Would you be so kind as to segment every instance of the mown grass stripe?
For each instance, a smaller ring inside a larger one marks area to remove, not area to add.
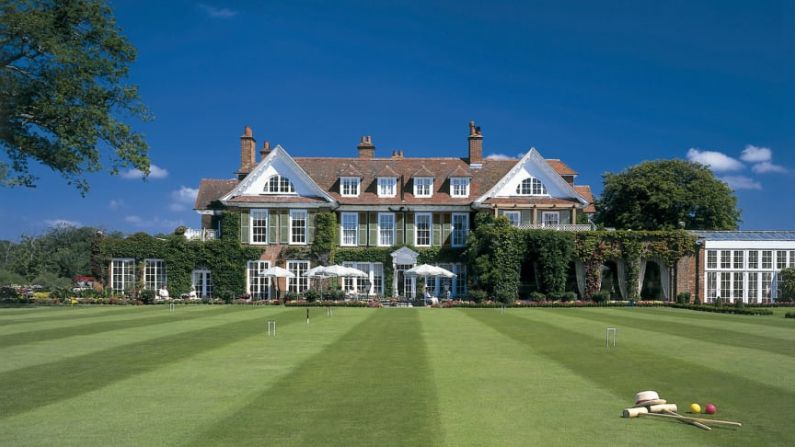
[[[795,342],[795,324],[782,327],[774,324],[750,324],[752,320],[771,323],[775,323],[782,317],[754,316],[737,316],[721,314],[721,318],[705,320],[687,318],[693,311],[685,311],[678,309],[640,309],[630,310],[622,309],[616,312],[615,315],[627,316],[647,321],[654,325],[658,321],[670,321],[684,323],[696,329],[703,327],[713,329],[727,330],[741,334],[752,335],[760,335]],[[600,309],[582,309],[583,313],[600,312]]]
[[[621,349],[605,350],[603,336],[590,336],[548,323],[556,318],[555,312],[545,311],[534,315],[532,320],[508,313],[468,310],[467,315],[532,348],[536,352],[562,365],[598,386],[630,401],[636,392],[648,389],[660,390],[664,397],[681,405],[701,397],[719,402],[727,419],[742,419],[748,428],[741,430],[718,430],[711,432],[717,445],[787,445],[792,441],[784,429],[789,423],[795,394],[758,383],[751,378],[741,377],[712,369],[702,364],[680,360],[675,353],[636,347],[629,339],[622,344]],[[708,362],[708,352],[703,359]],[[761,408],[758,402],[765,402]],[[738,394],[737,388],[744,390]]]
[[[37,315],[33,318],[9,318],[9,309],[0,308],[0,326],[4,327],[14,325],[30,323],[50,322],[59,321],[70,321],[82,319],[97,318],[102,318],[109,315],[118,315],[122,313],[138,313],[155,312],[164,308],[160,306],[111,306],[98,308],[91,306],[84,306],[75,308],[65,307],[55,307],[43,315]]]
[[[788,356],[795,356],[795,343],[788,341],[759,334],[750,335],[746,333],[733,331],[727,327],[726,329],[712,328],[659,319],[653,322],[624,313],[611,313],[587,312],[575,314],[577,318],[599,321],[612,325],[617,325],[639,329],[650,330],[664,334],[674,334],[680,337],[708,341],[712,343],[735,347],[743,347]]]
[[[177,334],[150,339],[134,344],[121,346],[85,355],[71,357],[57,361],[0,373],[0,419],[89,392],[121,380],[177,362],[199,353],[224,346],[257,333],[264,333],[264,312],[239,312],[240,321],[213,325],[214,321],[208,318],[206,327]],[[281,325],[302,321],[304,314],[299,310],[289,310],[266,316],[270,319],[277,318]]]
[[[221,421],[205,433],[189,441],[188,445],[294,445],[298,446],[317,445],[437,445],[444,439],[439,426],[435,391],[430,372],[425,344],[419,336],[421,327],[415,311],[376,310],[370,317],[354,327],[336,342],[308,360],[266,391],[254,397],[250,404]]]
[[[4,348],[56,339],[62,339],[70,337],[93,335],[108,332],[134,328],[141,328],[161,324],[166,324],[177,321],[187,321],[212,315],[214,316],[232,311],[231,309],[220,309],[213,313],[185,312],[169,312],[164,308],[160,315],[131,319],[94,322],[73,326],[55,328],[0,335],[0,349]]]

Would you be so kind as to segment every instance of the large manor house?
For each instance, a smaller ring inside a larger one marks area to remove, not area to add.
[[[391,266],[362,257],[343,263],[368,273],[368,278],[346,278],[343,288],[368,297],[413,297],[417,295],[416,278],[402,273],[418,264],[418,250],[436,247],[463,251],[476,213],[483,212],[505,217],[519,228],[564,231],[592,231],[590,219],[596,210],[590,186],[576,184],[577,172],[560,159],[545,159],[534,147],[518,159],[483,158],[484,136],[474,122],[470,122],[466,145],[459,157],[411,157],[401,150],[381,155],[370,136],[363,136],[349,157],[295,157],[281,146],[263,142],[258,151],[252,128],[246,127],[240,138],[240,166],[233,179],[202,179],[194,208],[201,216],[201,229],[186,231],[186,237],[206,240],[220,237],[222,213],[232,210],[240,214],[240,243],[260,248],[261,256],[240,267],[245,270],[246,294],[255,299],[274,298],[274,282],[259,273],[275,265],[295,273],[295,278],[280,279],[276,288],[300,294],[310,288],[306,272],[316,265],[289,247],[311,246],[315,235],[315,217],[321,212],[334,212],[337,223],[338,248],[391,249]],[[718,297],[749,302],[766,302],[776,297],[776,272],[795,263],[795,232],[698,232],[698,255],[679,261],[676,275],[661,266],[662,299],[670,299],[679,291],[689,291],[704,302]],[[466,298],[468,270],[462,256],[459,262],[439,264],[458,275],[449,280],[428,281],[432,294]],[[122,292],[131,280],[135,259],[113,259],[110,266],[110,287]],[[144,260],[144,276],[153,289],[166,282],[166,267],[162,260]],[[192,284],[200,298],[212,295],[212,271],[198,267],[192,273]]]

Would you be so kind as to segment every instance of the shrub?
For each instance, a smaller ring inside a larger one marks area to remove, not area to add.
[[[700,299],[699,297],[695,297],[693,303],[695,305],[700,305],[702,304]]]
[[[529,300],[536,302],[540,302],[545,301],[545,297],[546,298],[544,294],[539,292],[531,292],[529,295]]]
[[[563,301],[567,302],[572,301],[576,301],[577,299],[577,294],[574,292],[568,291],[570,292],[564,292],[563,295]]]
[[[604,303],[608,301],[610,297],[610,296],[609,292],[605,291],[599,291],[601,292],[594,293],[592,296],[592,300],[596,303]]]
[[[16,289],[9,286],[0,287],[0,299],[4,300],[13,301],[17,300],[19,298],[19,294]]]
[[[676,295],[676,302],[679,304],[689,304],[690,302],[691,294],[688,292],[682,292]]]
[[[487,294],[484,290],[475,289],[469,291],[469,299],[472,301],[476,303],[480,303],[487,299]]]
[[[736,299],[734,303],[734,307],[738,309],[743,309],[745,308],[745,304],[743,300],[741,299]]]
[[[139,295],[139,299],[145,304],[150,304],[154,301],[155,295],[155,291],[151,289],[145,289],[141,291]]]
[[[788,312],[785,314],[785,318],[791,318],[795,319],[795,312]]]
[[[284,295],[285,301],[298,301],[300,297],[300,295],[298,293],[294,292],[288,292]]]
[[[795,267],[790,267],[788,268],[782,269],[778,275],[779,289],[779,297],[776,301],[785,302],[790,302],[795,300]]]
[[[743,315],[761,315],[765,316],[774,315],[772,310],[761,308],[742,308],[721,306],[721,307],[705,305],[688,305],[674,304],[670,307],[692,310],[697,311]]]
[[[304,294],[305,301],[312,302],[319,300],[320,296],[320,294],[318,290],[314,289],[308,289]]]

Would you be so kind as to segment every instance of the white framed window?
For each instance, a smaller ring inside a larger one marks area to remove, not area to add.
[[[707,296],[708,300],[712,301],[716,298],[718,294],[717,287],[718,282],[717,279],[717,272],[707,272]]]
[[[789,266],[791,267],[795,267],[795,250],[791,251],[789,251]]]
[[[288,278],[288,292],[302,293],[308,290],[308,284],[309,278],[305,274],[310,268],[310,261],[287,261],[287,269],[296,276],[293,278]]]
[[[735,250],[733,253],[733,267],[735,270],[739,270],[744,269],[744,251],[740,250]]]
[[[344,197],[355,197],[359,196],[360,192],[360,178],[356,177],[342,177],[340,180],[340,194]]]
[[[707,253],[707,268],[713,269],[717,268],[717,251],[715,250],[708,250]]]
[[[729,299],[731,292],[731,274],[728,272],[721,272],[720,277],[721,290],[720,291],[720,297],[723,299]]]
[[[787,266],[787,251],[779,250],[776,254],[776,269],[778,270],[785,269]]]
[[[734,300],[738,300],[742,301],[743,296],[744,292],[744,272],[733,272],[733,283],[731,296]]]
[[[451,241],[451,245],[454,247],[461,247],[466,245],[469,229],[469,217],[468,213],[453,213],[451,220],[452,224]]]
[[[359,214],[354,212],[353,213],[343,212],[341,215],[341,241],[340,245],[345,246],[358,246],[358,220]]]
[[[759,252],[756,250],[752,250],[748,252],[748,269],[758,269],[759,267]],[[710,266],[708,265],[709,268],[714,268],[717,266]]]
[[[256,261],[248,261],[246,271],[247,290],[250,298],[256,300],[270,299],[271,281],[270,277],[265,277],[260,274],[271,265],[269,261],[254,260]]]
[[[730,269],[731,267],[731,251],[729,250],[722,250],[720,253],[720,263],[721,269]]]
[[[542,226],[547,227],[547,226],[551,227],[560,226],[560,212],[555,212],[542,212]]]
[[[374,295],[378,295],[383,296],[383,288],[384,284],[383,277],[383,263],[357,262],[343,262],[343,266],[357,269],[367,274],[367,277],[345,277],[343,283],[343,289],[347,292],[355,292],[359,294]]]
[[[394,213],[378,213],[378,246],[392,246],[395,242],[395,217]]]
[[[763,250],[762,253],[762,269],[772,269],[773,264],[772,257],[772,251],[768,250]]]
[[[507,217],[511,225],[518,227],[521,225],[521,213],[518,211],[504,211],[503,214],[506,218]]]
[[[114,258],[111,262],[110,270],[111,284],[111,289],[117,293],[128,293],[135,287],[135,261],[131,258]]]
[[[758,298],[759,285],[758,280],[758,272],[749,272],[748,275],[748,303],[756,303],[759,301]]]
[[[422,246],[431,246],[432,219],[432,213],[417,213],[415,216],[415,246],[421,247]]]
[[[414,190],[414,197],[432,197],[433,189],[433,177],[415,177],[413,182]]]
[[[470,178],[466,177],[451,177],[450,180],[450,193],[451,197],[462,198],[468,197],[470,192]]]
[[[192,271],[192,286],[197,298],[207,298],[212,296],[212,279],[210,270],[206,268],[200,268]]]
[[[268,179],[265,183],[263,190],[263,193],[268,194],[294,194],[295,190],[292,182],[286,177],[277,174],[268,178]]]
[[[290,234],[289,236],[290,244],[307,244],[307,210],[290,210],[289,217],[290,222],[289,223]]]
[[[250,243],[255,244],[266,244],[268,241],[268,219],[269,215],[267,209],[252,209],[249,214],[250,224]]]
[[[528,177],[519,184],[516,189],[516,194],[524,196],[527,195],[548,195],[547,190],[544,184],[539,179],[532,177]]]
[[[397,179],[393,177],[379,177],[377,180],[377,195],[380,197],[396,197],[396,187]]]
[[[764,272],[760,275],[762,275],[762,280],[761,284],[762,296],[763,302],[768,301],[772,298],[772,272]]]
[[[144,259],[144,289],[157,290],[166,285],[167,281],[165,263],[162,259]]]

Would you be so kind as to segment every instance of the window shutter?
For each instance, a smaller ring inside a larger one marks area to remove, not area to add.
[[[280,235],[279,239],[282,244],[289,244],[289,232],[288,228],[289,222],[289,210],[279,210],[279,221]]]
[[[410,245],[414,245],[415,241],[414,238],[415,218],[415,214],[411,212],[406,213],[406,233],[405,238],[406,244]]]
[[[452,218],[452,213],[445,213],[441,215],[443,219],[442,232],[442,241],[441,245],[446,246],[450,245],[451,224]]]
[[[306,240],[307,244],[312,244],[314,239],[315,229],[315,212],[307,211],[307,235]]]
[[[432,220],[433,223],[432,228],[432,246],[438,246],[441,244],[442,236],[442,213],[432,213]]]
[[[248,244],[250,241],[250,230],[249,223],[250,225],[249,215],[249,211],[242,211],[240,214],[240,242]]]
[[[278,243],[278,215],[274,210],[270,210],[268,217],[268,243],[274,244]]]
[[[368,237],[367,230],[368,230],[367,225],[367,212],[359,212],[358,215],[358,246],[367,246],[367,235]]]
[[[400,212],[395,213],[395,227],[396,229],[395,244],[398,245],[404,244],[404,213]]]
[[[378,221],[378,214],[379,213],[375,212],[368,213],[369,239],[369,246],[377,246],[378,240],[377,238],[378,234],[378,227],[377,229]]]

